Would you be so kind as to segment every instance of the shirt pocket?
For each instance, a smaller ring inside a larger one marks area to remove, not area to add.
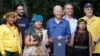
[[[50,26],[49,31],[51,33],[52,33],[56,30],[56,26]]]
[[[97,24],[93,25],[95,24],[91,24],[86,26],[91,29],[90,30],[90,31],[96,29],[97,31],[98,27],[97,25],[99,24]]]
[[[62,34],[64,34],[66,31],[65,26],[61,25],[63,26],[59,26],[60,29],[59,29]]]
[[[6,30],[4,33],[4,39],[9,40],[12,34],[12,32]]]

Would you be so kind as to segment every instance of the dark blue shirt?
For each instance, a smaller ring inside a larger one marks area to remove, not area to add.
[[[59,24],[56,23],[55,18],[51,18],[47,23],[47,29],[49,38],[54,37],[55,38],[59,36],[61,36],[65,38],[68,38],[69,40],[71,33],[69,23],[69,22],[62,18]]]
[[[19,19],[16,20],[16,24],[17,24],[20,31],[22,35],[22,39],[24,42],[24,38],[25,30],[28,28],[29,24],[29,19],[24,17],[25,18]]]

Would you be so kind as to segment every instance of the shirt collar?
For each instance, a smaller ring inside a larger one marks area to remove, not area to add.
[[[9,24],[6,24],[6,26],[11,27],[15,27],[15,25],[10,26]]]
[[[53,23],[56,23],[55,18],[53,18]],[[60,23],[64,22],[63,21],[63,18],[62,17]]]
[[[7,24],[8,25],[4,25],[7,27],[11,30],[17,29],[16,28],[16,26],[15,25],[11,26]]]
[[[95,16],[93,16],[91,21],[95,21]],[[89,20],[87,19],[85,15],[84,19],[87,21]]]
[[[64,16],[62,17],[66,20],[68,20],[68,18]],[[69,21],[73,21],[75,19],[73,18]]]

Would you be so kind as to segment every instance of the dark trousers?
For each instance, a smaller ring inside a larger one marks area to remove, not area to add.
[[[93,56],[100,56],[100,54],[93,54]]]
[[[68,47],[67,45],[67,50],[66,50],[68,54],[68,56],[72,56],[72,55],[73,48],[72,47]]]
[[[1,52],[0,55],[1,56]]]
[[[6,56],[19,56],[18,52],[12,52],[6,51]]]
[[[89,56],[89,50],[87,49],[83,49],[73,48],[73,52],[72,56]]]
[[[49,54],[49,56],[55,56],[53,54],[54,48],[52,47],[50,47],[51,51]],[[68,56],[68,50],[66,46],[65,50],[66,48],[66,54],[64,55]]]
[[[49,54],[51,56],[53,56],[53,50],[54,48],[52,46],[50,47],[51,51]]]

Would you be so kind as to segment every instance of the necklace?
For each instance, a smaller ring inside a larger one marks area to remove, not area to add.
[[[13,26],[10,28],[7,24],[6,27],[12,32],[14,39],[16,36],[14,32],[14,28],[15,30],[16,28],[17,27]]]

